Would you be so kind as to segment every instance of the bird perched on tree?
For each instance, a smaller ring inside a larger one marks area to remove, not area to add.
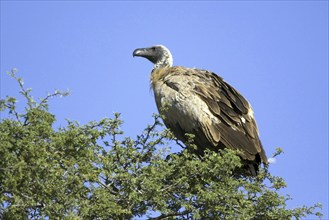
[[[141,48],[134,50],[133,55],[146,58],[154,64],[151,75],[151,85],[154,92],[155,99],[159,112],[165,104],[167,109],[162,112],[165,125],[169,128],[180,141],[187,142],[186,132],[194,135],[194,142],[197,146],[197,153],[201,154],[206,149],[217,151],[224,148],[237,149],[241,152],[240,156],[248,171],[252,175],[257,175],[258,168],[261,163],[268,164],[266,155],[259,138],[258,130],[251,105],[241,94],[219,76],[210,71],[193,68],[188,68],[180,66],[173,66],[173,59],[169,50],[164,45],[158,45],[146,48]]]

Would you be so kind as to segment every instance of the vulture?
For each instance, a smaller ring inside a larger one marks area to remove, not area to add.
[[[142,57],[146,58],[154,64],[151,74],[151,87],[153,91],[157,107],[163,117],[164,124],[172,131],[176,138],[184,142],[187,141],[186,133],[194,135],[194,142],[197,147],[196,153],[202,155],[205,149],[209,149],[215,151],[225,148],[239,150],[239,155],[246,170],[248,175],[256,176],[261,163],[265,164],[269,163],[261,142],[252,107],[246,99],[233,87],[223,80],[223,78],[210,71],[194,68],[189,68],[181,66],[173,66],[173,58],[169,50],[164,45],[157,45],[146,48],[139,48],[133,51],[133,56]],[[161,112],[164,106],[166,106],[166,110]]]

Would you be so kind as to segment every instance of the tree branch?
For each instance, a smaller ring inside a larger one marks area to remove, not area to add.
[[[165,214],[161,214],[160,216],[152,218],[149,218],[149,220],[157,220],[164,219],[170,217],[180,216],[185,215],[191,213],[191,212],[192,211],[186,210],[182,212],[176,212]]]

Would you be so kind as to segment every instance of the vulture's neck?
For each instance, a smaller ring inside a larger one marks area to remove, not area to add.
[[[171,53],[168,51],[162,55],[154,64],[151,75],[151,87],[154,89],[156,83],[161,80],[162,76],[166,74],[166,69],[172,67],[173,65],[173,59]]]
[[[173,60],[172,56],[169,51],[169,53],[164,54],[159,60],[155,63],[154,64],[152,72],[155,70],[157,70],[163,68],[172,67],[173,65]]]

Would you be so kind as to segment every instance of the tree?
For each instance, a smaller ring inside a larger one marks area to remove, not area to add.
[[[246,177],[233,174],[241,166],[239,158],[233,150],[225,150],[219,153],[209,151],[201,158],[189,152],[189,148],[194,147],[192,137],[186,148],[174,138],[170,131],[163,128],[159,115],[153,115],[154,123],[150,125],[136,138],[123,138],[123,132],[119,129],[122,122],[118,113],[112,118],[107,118],[82,125],[75,121],[67,121],[67,127],[54,128],[55,116],[48,111],[48,102],[51,97],[68,95],[65,93],[56,91],[37,102],[31,97],[31,89],[25,89],[22,79],[16,76],[15,71],[10,71],[11,76],[19,82],[21,96],[28,101],[23,113],[18,113],[16,98],[8,97],[0,101],[0,109],[3,114],[0,124],[0,219],[140,219],[280,219],[299,219],[304,216],[315,215],[321,218],[321,213],[316,211],[321,207],[319,203],[313,206],[288,209],[285,202],[291,198],[279,194],[280,189],[286,187],[284,180],[269,173],[267,168],[262,169],[257,177]],[[173,154],[168,146],[176,143],[183,147],[181,152]]]

